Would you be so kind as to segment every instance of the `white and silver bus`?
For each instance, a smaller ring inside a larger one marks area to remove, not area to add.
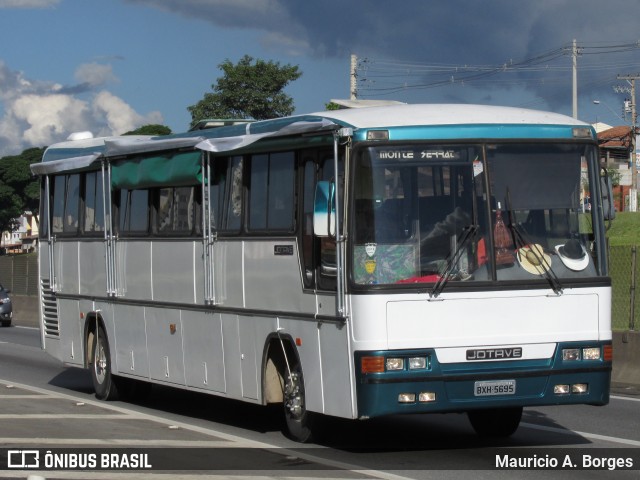
[[[50,146],[32,171],[42,178],[40,273],[41,332],[43,349],[66,364],[90,369],[97,398],[108,399],[156,383],[259,404],[282,403],[287,434],[300,441],[309,440],[317,413],[355,420],[402,413],[465,412],[480,435],[507,436],[517,430],[524,406],[608,403],[611,367],[611,282],[608,276],[604,221],[610,215],[594,131],[589,125],[562,115],[521,109],[468,105],[399,105],[334,111],[202,130],[164,137],[83,138]],[[592,209],[584,209],[584,197],[590,197]]]

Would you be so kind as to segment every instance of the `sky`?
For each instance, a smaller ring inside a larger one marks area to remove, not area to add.
[[[572,115],[572,40],[577,39],[578,118],[591,123],[598,121],[614,125],[630,124],[632,119],[621,110],[630,84],[619,76],[640,74],[640,2],[627,0],[321,0],[310,2],[302,0],[0,0],[0,156],[17,154],[27,148],[47,146],[66,139],[71,132],[90,131],[96,136],[118,135],[149,123],[168,125],[175,133],[186,131],[191,120],[187,107],[198,102],[222,74],[217,65],[228,59],[235,63],[244,55],[298,66],[304,74],[284,90],[294,98],[295,114],[322,111],[330,99],[350,98],[350,55],[357,55],[357,95],[363,99],[396,100],[411,103],[474,103],[523,107]]]

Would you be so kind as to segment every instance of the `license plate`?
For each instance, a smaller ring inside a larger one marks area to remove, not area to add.
[[[500,380],[498,381],[479,381],[474,383],[474,396],[483,396],[506,395],[513,395],[516,391],[516,380]]]

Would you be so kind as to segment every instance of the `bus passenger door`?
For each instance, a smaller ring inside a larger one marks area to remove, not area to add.
[[[350,419],[353,415],[350,373],[349,332],[349,324],[337,316],[337,294],[336,241],[334,237],[320,237],[315,235],[313,224],[315,191],[318,181],[335,181],[334,154],[329,150],[305,153],[302,166],[303,175],[302,218],[301,233],[303,280],[306,294],[316,296],[317,330],[319,361],[303,366],[307,380],[312,375],[321,378],[321,394],[322,403],[319,407],[313,408],[318,398],[313,398],[307,392],[307,401],[311,410]],[[339,160],[338,182],[344,187],[344,160],[342,156]],[[319,368],[320,372],[310,372],[314,368]]]
[[[303,175],[303,203],[302,248],[303,280],[305,289],[312,289],[317,295],[317,313],[321,315],[336,316],[336,286],[337,282],[336,249],[336,242],[334,237],[319,237],[314,234],[313,220],[315,191],[318,181],[335,181],[333,152],[325,151],[315,155],[308,155],[304,158]],[[340,158],[340,166],[339,181],[343,184],[344,170],[344,161]]]

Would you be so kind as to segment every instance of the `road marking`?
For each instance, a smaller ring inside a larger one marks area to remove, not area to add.
[[[303,452],[305,446],[301,445],[294,450],[263,442],[252,440],[207,428],[170,420],[154,415],[138,412],[104,402],[83,398],[82,401],[87,404],[126,415],[130,418],[143,419],[169,426],[177,426],[183,429],[217,438],[217,446],[264,449],[275,452],[284,456],[293,456],[304,460],[333,468],[384,480],[411,480],[410,478],[382,471],[371,470],[362,466],[328,459]],[[59,392],[0,379],[0,384],[10,384],[18,388],[47,395],[52,395],[78,402],[79,397]],[[134,445],[137,440],[122,439],[105,440],[101,438],[100,442],[106,442],[111,445]],[[73,443],[73,439],[31,439],[29,444],[57,441],[63,444]],[[138,440],[141,445],[152,445],[156,443],[160,445],[166,440]],[[311,449],[326,448],[315,445],[305,447]],[[17,442],[28,439],[14,439],[9,442]],[[0,444],[8,439],[0,438]],[[84,439],[80,443],[85,443],[90,440]],[[109,414],[104,418],[112,418]],[[229,442],[233,442],[232,446]]]
[[[39,327],[35,327],[21,326],[15,325],[14,328],[26,329],[33,330],[40,330],[40,328]]]
[[[110,420],[123,420],[136,419],[135,416],[122,414],[106,414],[101,414],[0,414],[0,419],[22,419],[26,420],[35,419],[85,419]]]
[[[640,402],[640,398],[631,397],[619,396],[610,396],[611,400],[612,399],[627,401]]]
[[[59,399],[56,397],[51,395],[35,394],[16,394],[14,395],[0,395],[0,399]]]
[[[602,435],[576,431],[553,427],[524,423],[519,426],[532,429],[568,435],[579,436],[595,440],[608,441],[606,442],[616,443],[638,447],[640,447],[640,441]]]
[[[205,448],[227,448],[230,446],[228,441],[204,440],[163,440],[157,439],[153,440],[143,439],[103,439],[81,438],[38,438],[0,437],[0,444],[17,445],[27,444],[32,445],[45,445],[49,446],[60,445],[77,445],[108,446],[143,446],[163,447],[167,448],[172,447],[178,448],[182,447]]]
[[[12,472],[16,478],[20,475],[26,478],[32,475],[42,475],[42,478],[51,479],[62,479],[66,480],[71,479],[86,480],[89,478],[97,480],[201,480],[204,478],[210,479],[231,480],[281,480],[285,479],[296,480],[304,479],[309,480],[317,479],[322,477],[316,476],[312,477],[293,474],[289,476],[270,476],[266,474],[232,475],[225,473],[218,474],[207,472],[206,476],[199,474],[172,473],[168,474],[164,473],[139,473],[131,471],[126,473],[112,472],[105,473],[96,471],[89,472],[57,471],[48,470],[46,471],[20,471],[16,470]],[[336,477],[323,475],[322,480],[335,480],[341,477]]]

